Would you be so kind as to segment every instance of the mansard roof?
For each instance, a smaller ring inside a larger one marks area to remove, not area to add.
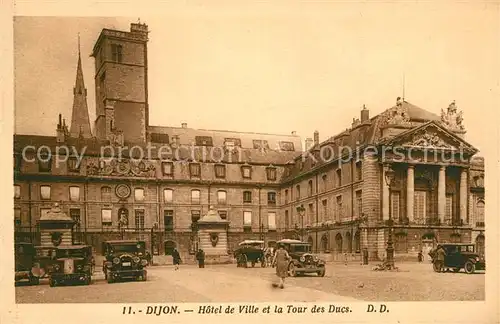
[[[139,149],[130,150],[133,146],[142,148],[145,156],[149,150],[152,159],[162,159],[167,160],[171,159],[190,160],[205,162],[240,163],[274,165],[283,165],[294,158],[300,152],[268,149],[238,148],[231,151],[225,150],[223,146],[191,146],[187,144],[180,147],[176,154],[175,147],[169,151],[162,148],[163,146],[172,147],[168,144],[157,145],[153,144],[150,148],[145,144],[140,145],[136,144],[125,144],[126,148],[121,151],[124,158],[130,157],[130,152],[134,158],[141,158]],[[58,143],[56,136],[26,135],[14,135],[14,152],[21,153],[24,148],[28,146],[34,146],[35,150],[43,146],[49,147],[52,153],[56,153],[57,149],[63,147],[67,147],[72,151],[74,147],[80,154],[85,147],[84,155],[93,156],[101,156],[101,149],[107,157],[111,151],[118,155],[119,147],[111,145],[109,141],[104,141],[93,138],[87,139],[67,137],[64,142]]]
[[[197,144],[197,138],[207,137],[211,139],[211,145],[216,146],[224,146],[226,141],[235,141],[239,142],[239,146],[244,149],[254,149],[255,147],[254,141],[265,141],[270,150],[284,150],[280,146],[287,143],[291,143],[293,145],[287,145],[290,149],[290,151],[298,152],[302,152],[302,143],[301,138],[297,135],[284,135],[263,133],[251,132],[242,132],[222,130],[216,130],[198,129],[183,127],[155,126],[148,126],[148,134],[157,134],[168,135],[170,143],[175,135],[179,137],[179,144],[186,145]]]

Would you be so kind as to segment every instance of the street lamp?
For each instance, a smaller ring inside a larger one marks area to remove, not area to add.
[[[392,208],[392,204],[389,196],[389,221],[388,219],[389,232],[386,251],[387,253],[387,267],[390,269],[394,269],[394,255],[393,240],[392,233],[393,229]],[[391,186],[394,180],[395,176],[395,171],[391,167],[387,166],[385,170],[385,179],[386,183],[389,188],[389,194],[391,191]]]
[[[304,225],[303,223],[304,219],[305,209],[303,205],[301,205],[296,208],[298,214],[300,215],[301,219],[301,239],[303,242],[303,231]]]

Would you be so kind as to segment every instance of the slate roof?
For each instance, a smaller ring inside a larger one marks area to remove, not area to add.
[[[212,156],[216,162],[225,162],[274,165],[283,165],[302,153],[301,137],[294,135],[278,135],[254,133],[245,133],[218,131],[209,131],[168,127],[152,127],[156,131],[176,130],[169,134],[179,134],[181,147],[177,149],[164,150],[162,146],[172,147],[170,144],[151,144],[151,159],[173,159],[178,158],[182,160],[193,160],[210,162]],[[66,146],[73,150],[73,146],[80,153],[84,147],[87,156],[100,156],[102,147],[110,147],[110,142],[99,140],[95,138],[83,139],[67,137],[64,143],[58,143],[56,136],[24,135],[14,135],[14,151],[20,153],[26,146],[31,145],[37,148],[44,146],[50,147],[52,153],[56,153],[57,147]],[[212,134],[215,146],[190,146],[196,136],[208,136]],[[241,138],[241,147],[232,152],[224,150],[224,138]],[[274,145],[279,145],[279,141],[294,142],[295,151],[284,151],[277,149]],[[253,139],[268,141],[269,149],[253,149]],[[149,151],[146,144],[139,145],[124,143],[129,149],[134,146],[142,147],[145,155]],[[108,154],[113,151],[117,154],[119,150],[117,146],[113,146],[113,150],[105,148],[104,153]],[[133,149],[132,156],[138,159],[141,155],[139,150]],[[130,150],[122,150],[122,157],[130,157]]]

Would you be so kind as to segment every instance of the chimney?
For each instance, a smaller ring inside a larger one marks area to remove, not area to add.
[[[360,125],[360,121],[359,119],[353,118],[352,127],[353,128],[358,127],[356,126]]]
[[[291,135],[295,136],[296,135],[296,131],[293,131],[292,130]]]
[[[314,133],[314,145],[317,146],[319,145],[319,132],[316,130]]]
[[[369,110],[365,107],[367,106],[363,105],[363,109],[361,111],[361,121],[360,119],[361,123],[363,123],[368,122],[370,118],[369,115]]]
[[[187,123],[182,123],[181,126],[183,128],[187,128]]]
[[[305,143],[305,150],[308,151],[313,147],[313,143],[314,143],[312,138],[306,138]]]
[[[59,118],[56,130],[56,141],[57,143],[61,143],[65,142],[65,133],[63,125],[62,115],[60,114],[59,113]]]
[[[401,106],[402,104],[402,102],[401,97],[397,97],[397,101],[396,104],[397,106]]]

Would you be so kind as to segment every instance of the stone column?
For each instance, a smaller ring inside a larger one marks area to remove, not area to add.
[[[406,199],[407,199],[406,213],[409,221],[412,222],[414,219],[414,165],[408,165],[407,174],[407,195]]]
[[[445,215],[446,199],[446,168],[445,166],[441,166],[439,171],[438,186],[438,217],[442,225],[443,224],[444,224]]]
[[[465,168],[461,170],[460,179],[459,197],[460,207],[460,219],[464,221],[463,222],[465,225],[467,222],[467,193],[468,195],[467,188],[467,184],[468,172]]]
[[[389,219],[390,207],[390,194],[389,187],[386,182],[385,179],[386,166],[382,166],[382,187],[383,185],[382,194],[382,198],[383,196],[382,203],[382,216],[384,221]]]

